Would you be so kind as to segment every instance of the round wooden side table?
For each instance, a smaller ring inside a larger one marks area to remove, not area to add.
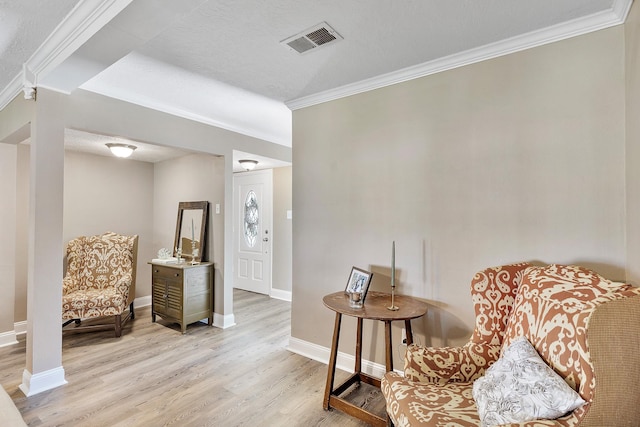
[[[395,295],[395,303],[399,308],[396,312],[387,309],[391,302],[391,294],[371,291],[367,293],[363,307],[358,309],[349,307],[349,299],[346,292],[341,291],[327,295],[323,298],[324,306],[336,312],[334,331],[323,405],[325,409],[335,408],[375,426],[387,426],[387,419],[382,418],[348,402],[340,397],[352,384],[363,382],[380,388],[380,380],[362,372],[362,329],[363,319],[379,320],[385,323],[385,346],[386,372],[393,370],[391,321],[405,321],[407,345],[413,344],[412,338],[411,319],[418,318],[424,315],[427,310],[427,304],[412,297],[401,295]],[[334,382],[342,315],[351,316],[357,318],[357,329],[355,359],[355,373],[342,384],[334,389]]]

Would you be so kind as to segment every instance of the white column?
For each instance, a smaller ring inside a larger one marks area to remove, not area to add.
[[[215,288],[222,288],[215,291],[216,298],[220,298],[222,303],[215,302],[214,325],[223,328],[227,328],[235,325],[235,317],[233,311],[233,283],[234,279],[233,270],[234,251],[233,228],[233,154],[232,150],[228,150],[225,154],[224,191],[224,244],[223,283],[219,284],[215,284]]]
[[[27,360],[20,389],[28,396],[66,384],[62,362],[61,308],[63,267],[63,196],[64,172],[64,95],[38,88],[35,118],[31,125],[28,251],[27,326]]]

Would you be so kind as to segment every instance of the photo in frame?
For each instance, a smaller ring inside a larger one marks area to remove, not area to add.
[[[349,294],[356,293],[360,293],[362,303],[363,303],[371,281],[373,273],[358,268],[353,266],[348,280],[345,292]]]

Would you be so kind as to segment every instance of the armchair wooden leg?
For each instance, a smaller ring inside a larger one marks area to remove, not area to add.
[[[119,315],[115,315],[115,337],[121,337],[122,332],[121,315],[122,314],[117,314]]]
[[[64,327],[68,325],[73,322],[77,325],[79,325],[81,323],[81,319],[73,319],[65,321],[62,325],[62,327]]]
[[[135,319],[134,306],[134,302],[132,301],[129,308],[130,314],[130,318],[131,320]]]

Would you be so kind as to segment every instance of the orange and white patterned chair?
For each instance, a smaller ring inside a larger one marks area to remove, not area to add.
[[[411,345],[406,352],[404,377],[394,372],[387,373],[381,382],[389,417],[397,427],[412,426],[479,426],[481,421],[473,394],[473,385],[515,340],[523,336],[531,343],[543,361],[565,380],[587,403],[577,409],[554,420],[541,420],[512,424],[526,426],[640,426],[640,289],[626,284],[612,282],[585,268],[574,266],[551,265],[543,267],[518,264],[486,269],[476,274],[470,287],[476,315],[475,329],[469,342],[462,347],[431,348]]]
[[[62,311],[63,327],[73,322],[76,326],[70,330],[114,329],[116,337],[121,337],[122,327],[129,319],[135,318],[133,303],[135,291],[138,235],[128,236],[108,232],[102,235],[77,237],[67,244],[67,271],[63,281],[63,290]],[[82,325],[83,319],[113,316],[114,323],[99,324],[92,322],[87,325]],[[122,317],[128,306],[130,313]]]

